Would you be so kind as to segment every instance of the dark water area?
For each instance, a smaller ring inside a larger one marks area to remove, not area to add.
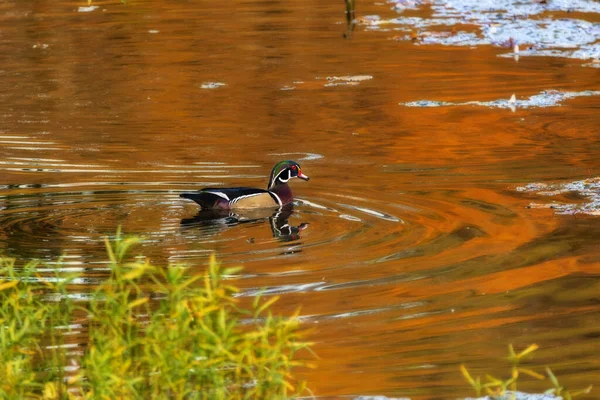
[[[156,263],[179,262],[203,269],[212,251],[228,266],[245,266],[238,283],[247,297],[261,291],[282,296],[276,310],[287,315],[302,304],[302,318],[313,331],[319,369],[300,372],[317,396],[383,395],[416,399],[450,399],[471,394],[457,367],[463,362],[476,372],[502,372],[507,345],[540,344],[534,365],[550,365],[566,386],[579,388],[600,381],[600,319],[600,220],[592,213],[557,214],[553,208],[532,206],[556,201],[579,204],[587,200],[574,189],[550,198],[526,187],[535,182],[556,185],[600,176],[600,95],[566,97],[553,106],[520,107],[518,102],[551,90],[567,93],[600,91],[600,68],[583,65],[595,61],[563,57],[497,57],[508,51],[500,45],[452,46],[397,39],[397,32],[358,23],[349,31],[343,2],[234,1],[229,3],[145,1],[132,0],[126,4],[94,1],[90,10],[85,1],[7,1],[0,4],[0,250],[4,255],[53,262],[65,254],[64,267],[80,271],[91,286],[106,273],[104,241],[120,224],[125,232],[147,238],[138,250]],[[179,193],[211,186],[265,186],[274,163],[292,158],[312,180],[291,182],[296,199],[293,210],[198,219],[196,205],[179,197]],[[376,15],[389,20],[399,14],[387,3],[359,2],[356,17]],[[464,103],[509,100],[515,94],[514,109]],[[410,107],[406,104],[424,100],[454,104],[440,107]],[[426,5],[406,12],[425,18],[432,8]],[[531,382],[530,391],[548,389],[549,383]],[[597,14],[584,14],[587,21],[598,23]]]

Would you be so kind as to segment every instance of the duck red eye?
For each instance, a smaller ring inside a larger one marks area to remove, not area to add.
[[[295,165],[290,168],[295,171],[297,168]]]

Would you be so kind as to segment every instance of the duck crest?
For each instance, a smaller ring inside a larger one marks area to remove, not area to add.
[[[278,183],[278,178],[280,182],[286,183],[292,176],[290,166],[297,164],[293,161],[287,160],[286,161],[282,161],[276,164],[272,169],[267,189],[270,190],[274,188]]]

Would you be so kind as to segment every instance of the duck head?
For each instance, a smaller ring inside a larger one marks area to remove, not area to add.
[[[271,173],[268,188],[266,189],[271,190],[276,186],[280,184],[287,184],[288,181],[293,178],[299,178],[303,180],[308,181],[310,178],[302,173],[301,168],[299,164],[293,161],[282,161],[275,165]]]

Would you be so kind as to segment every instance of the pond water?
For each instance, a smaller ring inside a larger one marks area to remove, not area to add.
[[[305,323],[313,328],[319,369],[300,372],[317,396],[383,395],[416,399],[447,399],[471,394],[457,367],[463,362],[476,372],[503,372],[507,345],[540,344],[534,365],[550,365],[566,386],[584,387],[600,378],[600,281],[600,220],[591,212],[556,213],[549,203],[583,204],[600,191],[594,178],[600,174],[600,71],[591,57],[497,57],[514,50],[482,43],[454,46],[422,39],[359,21],[395,19],[401,11],[419,19],[439,15],[439,7],[423,2],[357,3],[357,24],[347,26],[344,2],[290,1],[177,2],[132,0],[125,5],[116,2],[54,1],[13,1],[0,3],[0,171],[0,249],[5,255],[54,261],[64,253],[67,268],[79,269],[92,285],[105,274],[103,238],[121,225],[124,231],[148,239],[138,250],[157,263],[182,262],[202,269],[213,250],[225,264],[245,266],[238,283],[249,297],[261,290],[282,296],[276,310],[288,314],[300,304]],[[177,195],[208,186],[265,186],[273,164],[286,158],[299,162],[311,182],[291,182],[297,200],[292,211],[276,215],[266,212],[207,221],[195,219],[197,206]],[[553,199],[539,193],[541,184],[559,188],[586,180],[595,184],[582,194],[575,189],[559,191]],[[585,9],[572,11],[589,24],[587,34],[597,34],[599,15]],[[527,104],[545,92],[550,103]],[[551,385],[533,382],[528,388],[539,391]]]

